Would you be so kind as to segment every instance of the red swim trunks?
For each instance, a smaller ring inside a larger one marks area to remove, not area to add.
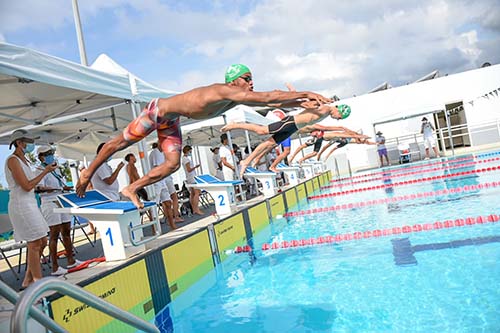
[[[159,140],[159,144],[162,148],[163,152],[181,151],[182,143],[182,137],[180,129],[180,120],[179,116],[174,119],[164,119],[158,116],[158,99],[154,99],[145,107],[139,116],[135,119],[124,129],[123,134],[124,138],[126,141],[135,143],[143,139],[154,131],[156,130]]]

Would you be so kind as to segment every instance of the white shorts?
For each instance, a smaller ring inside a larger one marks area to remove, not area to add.
[[[165,180],[166,186],[169,193],[171,195],[177,192],[174,185],[172,177],[166,177]]]
[[[156,203],[162,203],[166,201],[170,201],[171,200],[169,191],[168,190],[166,183],[162,180],[154,184],[154,187],[156,195],[155,199]]]
[[[434,148],[436,146],[436,142],[434,136],[431,136],[424,138],[424,145],[425,149],[429,149],[430,147]]]
[[[54,208],[60,208],[59,204],[55,201],[42,201],[41,208],[42,215],[43,215],[49,227],[52,226],[59,225],[63,223],[70,222],[71,220],[71,215],[65,214],[61,214],[55,213],[53,212]]]

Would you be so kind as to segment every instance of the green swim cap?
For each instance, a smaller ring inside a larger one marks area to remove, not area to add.
[[[242,64],[234,64],[230,66],[226,69],[225,76],[225,83],[229,83],[235,80],[243,75],[243,74],[251,72],[249,68],[246,66]]]
[[[341,119],[345,119],[346,118],[350,115],[351,111],[351,110],[350,106],[343,104],[339,104],[341,105],[337,105],[337,108],[341,116]]]

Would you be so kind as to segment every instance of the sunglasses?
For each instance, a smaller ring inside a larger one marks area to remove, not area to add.
[[[244,80],[248,83],[251,81],[252,81],[252,76],[243,76],[245,77],[241,76],[243,77],[239,77]]]

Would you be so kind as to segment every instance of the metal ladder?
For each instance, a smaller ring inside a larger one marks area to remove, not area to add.
[[[132,326],[144,332],[159,333],[159,329],[152,324],[100,298],[78,286],[56,278],[46,277],[30,285],[20,296],[0,279],[0,294],[4,297],[11,303],[15,305],[11,318],[11,332],[22,333],[27,333],[27,320],[29,315],[43,326],[52,332],[58,333],[67,332],[67,331],[44,313],[33,305],[36,300],[45,292],[51,290],[69,296],[86,304],[114,318]]]

